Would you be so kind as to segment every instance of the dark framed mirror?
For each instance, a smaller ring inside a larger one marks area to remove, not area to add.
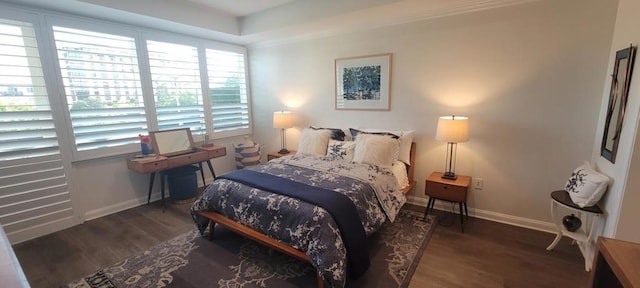
[[[635,55],[636,47],[632,46],[618,51],[617,50],[616,55],[615,63],[612,76],[610,94],[609,98],[604,130],[601,147],[601,155],[613,163],[615,163],[618,146],[623,123],[626,105],[633,67]]]

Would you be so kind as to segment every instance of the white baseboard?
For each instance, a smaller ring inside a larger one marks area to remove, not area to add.
[[[77,220],[73,216],[38,225],[21,230],[7,233],[7,237],[12,245],[16,244],[33,239],[49,234],[69,228],[78,224],[78,220]]]
[[[468,207],[468,214],[473,217],[506,224],[540,231],[555,234],[557,233],[556,227],[553,223],[526,218],[490,211]],[[428,202],[426,198],[411,196],[407,196],[407,203],[424,207],[426,208],[427,202]],[[451,205],[447,205],[447,203],[442,201],[437,201],[434,207],[436,209],[449,212],[458,213],[457,209],[451,210]]]
[[[125,210],[143,205],[146,205],[147,201],[147,196],[133,199],[123,202],[93,210],[86,212],[84,216],[85,221],[88,221],[115,213]],[[160,199],[160,193],[152,193],[151,198],[152,202]]]
[[[69,217],[50,222],[25,229],[8,233],[7,232],[7,237],[12,244],[13,245],[49,234],[69,228],[82,223],[80,220],[74,219],[74,217]],[[88,221],[139,206],[146,205],[148,197],[144,196],[123,202],[93,210],[85,212],[83,216],[84,221]],[[159,191],[151,194],[151,202],[160,200],[161,194]],[[198,187],[204,186],[201,178],[198,174]],[[213,182],[213,178],[205,178],[207,184],[211,184]]]
[[[147,197],[142,197],[133,199],[97,209],[91,211],[87,211],[84,216],[85,221],[87,221],[115,213],[142,205],[146,205],[147,201]],[[151,198],[151,202],[156,201],[161,199],[161,194],[159,191],[152,193]],[[201,181],[202,179],[198,173],[198,187],[201,187],[205,185]],[[213,182],[213,178],[205,178],[206,183],[210,184]],[[168,199],[169,195],[165,193],[165,199]]]

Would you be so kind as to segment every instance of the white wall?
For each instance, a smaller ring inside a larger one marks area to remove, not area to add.
[[[526,4],[349,34],[266,47],[251,47],[249,52],[253,98],[254,138],[271,150],[279,149],[279,132],[271,126],[272,112],[286,108],[297,113],[297,128],[288,130],[289,148],[296,148],[300,130],[309,124],[331,127],[368,127],[416,130],[417,154],[416,172],[417,188],[411,195],[424,202],[424,180],[430,172],[444,170],[445,144],[434,140],[437,117],[450,114],[470,116],[471,141],[458,146],[457,173],[484,178],[484,190],[471,191],[468,202],[472,212],[480,216],[541,229],[550,229],[549,192],[563,187],[572,170],[591,157],[602,93],[616,11],[616,1],[566,1],[538,1]],[[361,111],[335,111],[334,106],[334,58],[393,52],[392,65],[391,110],[387,112]]]
[[[640,200],[640,147],[634,147],[639,118],[640,106],[640,81],[638,74],[640,70],[640,61],[636,60],[628,97],[628,101],[615,164],[608,161],[600,156],[600,149],[601,139],[604,127],[606,109],[608,108],[609,92],[616,51],[628,47],[630,43],[637,46],[640,41],[640,2],[631,0],[620,0],[617,14],[614,34],[610,52],[609,66],[605,75],[606,81],[602,95],[599,124],[593,151],[593,158],[603,172],[611,177],[613,181],[603,201],[605,208],[608,213],[605,228],[603,235],[640,243],[640,233],[637,228],[637,221],[640,217],[640,210],[636,207]]]
[[[637,176],[640,175],[640,134],[636,133],[635,142],[629,170],[626,176],[626,184],[620,210],[615,237],[615,238],[633,242],[640,243],[640,229],[638,229],[638,219],[640,219],[640,210],[637,206],[640,201],[640,177]],[[640,97],[636,88],[634,96],[636,99]],[[638,109],[636,110],[635,117],[629,117],[640,121],[637,116]],[[636,121],[635,129],[637,129],[637,123]],[[636,68],[640,68],[636,64]]]

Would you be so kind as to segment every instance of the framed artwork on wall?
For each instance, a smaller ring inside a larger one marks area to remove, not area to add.
[[[635,57],[636,47],[631,45],[630,47],[617,51],[612,77],[610,93],[606,115],[604,131],[601,146],[601,156],[613,163],[615,163],[618,146],[624,118],[629,89]]]
[[[364,56],[335,59],[335,84],[336,88],[335,105],[335,110],[390,110],[390,86],[391,54],[381,54],[377,55]]]

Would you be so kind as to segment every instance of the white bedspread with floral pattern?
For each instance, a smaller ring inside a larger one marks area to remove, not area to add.
[[[311,260],[312,264],[321,274],[330,287],[344,287],[346,279],[346,253],[339,230],[331,216],[323,208],[286,196],[264,191],[225,179],[217,179],[192,206],[194,220],[203,235],[208,226],[208,220],[198,215],[196,211],[214,211],[264,234],[305,252]],[[341,193],[349,197],[354,203],[367,236],[371,235],[386,221],[393,221],[406,199],[398,187],[397,181],[390,170],[373,165],[331,158],[305,155],[294,155],[273,160],[264,165],[251,168],[257,171],[274,175],[313,186],[321,187]]]

